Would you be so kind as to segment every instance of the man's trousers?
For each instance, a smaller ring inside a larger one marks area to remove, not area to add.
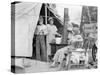
[[[46,61],[47,59],[47,53],[46,49],[45,36],[43,35],[37,35],[36,38],[36,59],[42,61]]]

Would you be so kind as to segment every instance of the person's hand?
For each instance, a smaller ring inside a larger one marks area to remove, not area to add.
[[[57,33],[56,35],[61,37],[61,34]]]
[[[61,36],[61,34],[57,34],[60,36]]]
[[[44,31],[42,30],[41,29],[40,34],[44,34]]]

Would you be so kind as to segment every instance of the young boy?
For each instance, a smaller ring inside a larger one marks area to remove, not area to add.
[[[55,41],[55,35],[57,35],[62,36],[58,33],[57,32],[57,28],[54,24],[54,20],[51,16],[48,20],[49,22],[49,24],[47,24],[47,28],[48,32],[47,37],[47,56],[48,62],[49,60],[48,56],[51,55],[51,47],[50,43],[54,43]]]

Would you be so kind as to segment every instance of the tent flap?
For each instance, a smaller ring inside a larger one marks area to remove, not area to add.
[[[40,3],[18,3],[20,4],[16,4],[15,13],[15,56],[20,56],[31,57],[32,55],[32,41],[35,30],[39,16],[41,7],[42,4]]]

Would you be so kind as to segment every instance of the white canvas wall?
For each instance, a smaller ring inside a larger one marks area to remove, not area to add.
[[[20,56],[31,57],[32,55],[32,41],[34,33],[37,23],[41,7],[42,4],[40,3],[27,3],[23,2],[25,3],[19,3],[15,5],[15,56]],[[12,55],[13,57],[13,54]]]

